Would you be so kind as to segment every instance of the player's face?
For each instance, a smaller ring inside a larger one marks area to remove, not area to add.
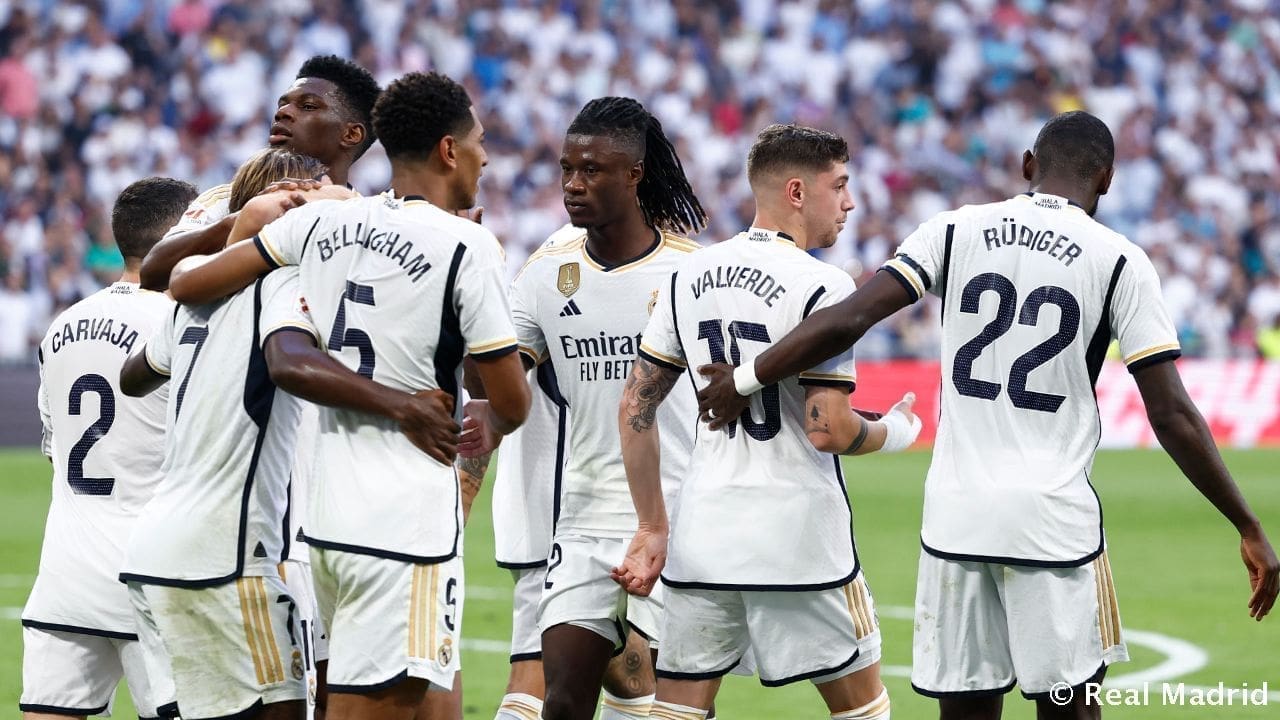
[[[483,146],[485,138],[484,129],[473,107],[471,111],[473,123],[469,131],[463,135],[455,136],[454,154],[457,165],[457,183],[454,190],[455,200],[457,207],[452,209],[466,209],[475,206],[479,188],[479,181],[487,164],[487,154]]]
[[[806,184],[804,214],[807,234],[810,240],[809,247],[832,247],[845,224],[848,212],[855,208],[849,188],[849,174],[844,163],[833,163],[829,169],[812,177]]]
[[[347,123],[340,114],[337,97],[338,93],[336,86],[329,81],[316,78],[300,78],[278,99],[278,106],[270,129],[269,144],[275,147],[285,147],[295,152],[311,156],[331,165],[336,161],[342,150],[342,140]]]
[[[643,166],[636,158],[632,149],[610,136],[570,134],[565,137],[561,159],[563,201],[571,223],[576,227],[589,228],[607,224],[627,209],[636,206],[636,188],[643,173]]]

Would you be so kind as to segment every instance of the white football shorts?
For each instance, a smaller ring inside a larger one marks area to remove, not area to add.
[[[163,663],[162,654],[168,655],[178,708],[184,720],[215,718],[243,713],[255,705],[304,700],[306,694],[304,660],[293,600],[279,576],[243,577],[221,585],[201,588],[182,588],[129,582],[129,593],[139,621],[139,636],[145,652]],[[160,653],[152,650],[157,637],[162,646]]]
[[[437,564],[416,564],[362,554],[312,547],[312,570],[321,621],[328,630],[329,652],[327,678],[329,692],[362,694],[385,689],[408,677],[428,680],[432,690],[450,691],[460,664],[460,638],[463,604],[463,566],[461,556]]]
[[[316,663],[327,661],[328,657],[327,633],[319,618],[310,563],[297,560],[287,560],[280,565],[281,575],[296,606],[296,619],[300,630],[299,641],[302,647],[307,691],[308,718],[313,717],[319,681],[316,670]]]
[[[157,718],[156,704],[150,694],[150,681],[139,641],[71,632],[23,627],[23,688],[20,699],[20,709],[24,712],[89,716],[109,713],[116,689],[122,677],[126,678],[133,703],[142,718]]]
[[[512,627],[512,635],[510,657],[511,662],[542,659],[541,636],[538,624],[538,607],[542,595],[547,569],[545,565],[540,567],[514,569],[510,571],[515,583],[513,594]]]
[[[849,584],[825,590],[771,591],[667,588],[662,647],[658,657],[657,677],[675,679],[711,679],[730,673],[745,660],[749,667],[752,655],[762,685],[779,686],[806,679],[821,685],[874,665],[881,658],[881,637],[873,598],[861,571]]]
[[[921,550],[915,608],[912,683],[917,692],[932,697],[1004,694],[1018,684],[1028,698],[1044,697],[1057,682],[1077,686],[1092,677],[1104,666],[1129,659],[1122,639],[1119,613],[1107,553],[1079,567],[1045,568],[941,559]]]
[[[648,597],[631,596],[610,577],[611,570],[622,562],[630,539],[600,538],[566,534],[556,538],[553,544],[538,610],[538,624],[542,633],[559,624],[570,624],[591,630],[613,642],[616,649],[624,647],[627,631],[624,622],[648,640],[651,647],[658,647],[663,604],[663,587],[660,581]]]

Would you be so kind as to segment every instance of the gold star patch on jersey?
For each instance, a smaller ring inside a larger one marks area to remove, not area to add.
[[[569,297],[573,295],[580,287],[580,265],[576,262],[571,262],[560,265],[557,281],[557,288],[564,296]]]
[[[655,289],[651,292],[651,296],[647,306],[647,313],[651,316],[656,306],[659,291]]]

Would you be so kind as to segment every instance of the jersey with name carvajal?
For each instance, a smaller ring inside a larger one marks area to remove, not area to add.
[[[249,287],[225,299],[205,305],[179,306],[145,346],[146,360],[154,371],[171,378],[164,480],[139,517],[129,542],[120,579],[190,588],[217,585],[242,576],[274,575],[286,552],[289,473],[293,460],[299,400],[274,387],[263,355],[266,342],[274,332],[297,331],[316,334],[302,305],[296,269],[290,268],[266,274]]]
[[[810,387],[830,387],[851,393],[854,383],[852,353],[845,353],[809,371],[766,387],[752,396],[749,410],[722,432],[700,432],[694,445],[692,465],[672,517],[669,555],[662,579],[672,587],[724,589],[805,590],[834,587],[850,582],[858,570],[849,508],[838,458],[814,449],[805,432],[806,393]],[[799,324],[809,313],[846,298],[855,287],[848,273],[806,254],[782,232],[753,228],[695,254],[667,279],[642,342],[640,356],[669,369],[682,371],[710,363],[747,363]],[[700,389],[706,381],[693,373],[694,382]]]
[[[485,228],[415,197],[399,198],[388,192],[374,197],[308,203],[264,228],[254,242],[272,264],[300,266],[303,293],[327,351],[353,370],[389,387],[409,392],[440,388],[458,398],[464,353],[481,360],[516,351],[516,343],[504,290],[504,259],[496,238]],[[441,464],[415,447],[393,421],[363,413],[321,406],[316,463],[305,530],[308,542],[314,546],[420,563],[442,562],[459,554],[461,538],[460,490],[453,466]]]
[[[1062,197],[1038,193],[942,213],[917,228],[884,266],[915,300],[930,292],[942,298],[941,418],[925,489],[922,540],[925,550],[939,557],[1064,567],[1086,563],[1104,550],[1101,504],[1089,480],[1101,428],[1094,386],[1111,339],[1116,338],[1130,372],[1180,356],[1178,338],[1163,302],[1156,271],[1143,251]]]
[[[119,391],[120,368],[130,353],[142,346],[173,312],[174,304],[164,294],[141,290],[136,283],[117,282],[68,308],[54,320],[39,347],[41,383],[38,402],[44,428],[43,450],[52,462],[53,488],[38,574],[21,620],[27,626],[136,639],[133,613],[125,588],[117,578],[133,522],[162,479],[168,384],[145,398],[130,398]]]
[[[638,354],[640,339],[661,288],[677,265],[699,246],[689,240],[662,232],[644,254],[621,265],[608,266],[591,255],[584,230],[576,240],[534,254],[511,287],[512,311],[522,351],[537,362],[552,362],[561,396],[569,410],[569,454],[563,470],[556,531],[605,538],[630,538],[638,525],[622,460],[617,424],[618,410],[627,377]],[[685,477],[697,417],[696,400],[689,384],[677,384],[658,414],[661,425],[661,464],[664,493],[671,497]]]
[[[492,499],[496,561],[499,566],[512,569],[537,567],[547,564],[554,528],[555,500],[559,495],[561,474],[568,451],[568,409],[560,400],[557,380],[550,364],[544,363],[527,373],[532,399],[528,415],[521,427],[504,438],[497,460]],[[583,231],[566,224],[549,236],[538,249],[544,250],[577,240]]]

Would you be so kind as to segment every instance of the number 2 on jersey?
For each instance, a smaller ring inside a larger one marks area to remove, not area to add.
[[[763,422],[757,422],[752,418],[750,409],[745,410],[739,419],[749,436],[759,441],[768,441],[777,435],[781,428],[781,419],[779,389],[776,384],[767,386],[760,391],[764,412]],[[730,321],[727,327],[730,341],[729,356],[734,366],[741,364],[741,355],[738,340],[748,340],[767,344],[771,342],[767,327],[763,324],[743,321]],[[700,321],[698,338],[707,340],[711,358],[713,363],[726,363],[725,340],[721,319]],[[736,437],[736,422],[730,422],[726,428],[730,437]]]
[[[114,478],[84,478],[83,463],[91,447],[105,436],[114,422],[115,410],[115,396],[109,383],[103,376],[91,373],[79,377],[72,385],[69,396],[69,415],[77,416],[81,414],[83,394],[91,392],[98,394],[100,411],[98,419],[88,427],[71,449],[68,459],[68,484],[74,493],[80,495],[110,496],[114,486]]]
[[[360,363],[357,373],[372,380],[376,360],[371,340],[365,331],[347,326],[346,301],[371,306],[376,306],[373,287],[347,281],[345,290],[339,304],[327,346],[330,351],[339,352],[345,347],[357,347],[360,355]]]
[[[1031,292],[1017,317],[1019,325],[1034,326],[1038,325],[1040,308],[1046,304],[1057,305],[1061,311],[1060,325],[1056,333],[1016,359],[1010,368],[1008,384],[1009,397],[1015,407],[1052,413],[1057,411],[1065,400],[1065,396],[1028,390],[1026,386],[1030,372],[1052,359],[1069,346],[1079,330],[1081,315],[1078,302],[1067,290],[1056,286],[1042,286]],[[979,334],[959,348],[955,355],[952,377],[957,391],[962,395],[994,401],[1002,389],[1001,384],[972,377],[973,364],[985,348],[1012,329],[1017,301],[1017,291],[1009,279],[997,273],[990,272],[977,275],[962,290],[960,312],[978,314],[982,294],[993,291],[999,297],[996,315]]]

